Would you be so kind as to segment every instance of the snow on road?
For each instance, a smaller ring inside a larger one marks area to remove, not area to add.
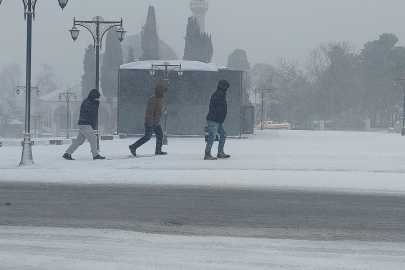
[[[228,160],[202,161],[205,143],[203,138],[169,138],[169,145],[163,147],[168,156],[154,156],[154,138],[138,150],[139,158],[131,157],[128,148],[137,138],[117,139],[110,141],[101,141],[101,154],[106,156],[108,160],[92,161],[88,143],[80,147],[73,155],[76,161],[67,161],[61,158],[68,145],[55,146],[33,145],[34,167],[18,167],[21,156],[21,147],[0,147],[0,182],[59,183],[85,185],[120,184],[201,186],[215,188],[253,188],[322,190],[332,192],[345,192],[405,195],[405,140],[399,134],[354,132],[274,131],[257,131],[247,139],[228,139],[224,151],[232,156]],[[402,269],[405,264],[405,243],[382,243],[345,241],[339,242],[267,239],[159,235],[109,230],[15,227],[1,226],[0,231],[0,269],[249,269]],[[0,207],[6,207],[5,202],[1,201]]]
[[[200,237],[145,234],[141,233],[109,230],[30,228],[2,227],[0,231],[2,242],[0,246],[0,260],[2,264],[1,269],[39,269],[43,270],[68,269],[82,270],[95,269],[101,270],[118,269],[140,269],[144,270],[155,269],[238,269],[242,270],[253,269],[366,269],[402,269],[405,264],[404,245],[389,243],[370,243],[350,241],[338,242],[323,242],[288,240],[225,238],[226,237]]]

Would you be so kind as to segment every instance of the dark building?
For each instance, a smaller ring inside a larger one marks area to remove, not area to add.
[[[171,60],[169,64],[176,65],[181,64],[183,75],[179,76],[176,69],[172,70],[169,75],[168,91],[163,106],[167,108],[167,135],[204,135],[204,129],[211,95],[216,89],[218,81],[225,78],[231,85],[227,93],[228,115],[224,124],[229,136],[239,136],[244,133],[253,133],[253,111],[252,106],[246,106],[245,84],[247,75],[245,71],[230,70],[218,68],[216,64],[207,64],[193,61]],[[144,130],[144,119],[147,101],[152,95],[157,84],[164,84],[162,71],[156,69],[154,76],[150,75],[151,64],[160,65],[167,61],[159,60],[155,61],[140,61],[122,65],[119,70],[119,82],[117,112],[118,116],[117,128],[119,133],[128,135],[143,134]],[[163,116],[161,123],[163,130],[165,130],[165,117]]]

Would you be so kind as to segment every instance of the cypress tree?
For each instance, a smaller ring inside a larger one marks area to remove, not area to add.
[[[201,51],[202,49],[202,56],[201,61],[207,63],[208,63],[211,61],[213,54],[213,48],[211,35],[206,34],[208,33],[203,33],[202,38],[202,43],[201,41],[202,46]]]
[[[249,61],[248,62],[246,51],[245,51],[241,49],[236,49],[235,51],[228,56],[228,63],[227,67],[230,69],[241,70],[250,70],[251,67]]]
[[[129,47],[128,52],[127,59],[127,63],[130,63],[135,61],[134,53],[134,49],[131,47]]]
[[[201,33],[200,28],[198,24],[197,19],[193,17],[189,17],[187,26],[186,30],[185,45],[183,60],[190,60],[199,61],[207,63],[211,61],[213,53],[213,49],[211,36],[206,33],[205,32]]]
[[[84,57],[83,64],[84,73],[81,78],[82,91],[81,95],[83,100],[87,97],[90,91],[95,88],[96,72],[96,67],[95,52],[93,44],[89,44],[85,51]]]
[[[198,61],[197,58],[199,49],[200,37],[200,28],[195,17],[189,17],[188,20],[187,28],[186,29],[185,46],[183,60],[193,60]]]
[[[142,27],[141,38],[141,43],[142,55],[140,59],[145,61],[148,60],[157,60],[161,59],[159,52],[159,40],[157,32],[156,21],[155,10],[153,6],[149,6],[148,13],[145,25]]]
[[[116,33],[117,28],[112,28],[107,32],[106,41],[106,47],[103,60],[103,64],[101,70],[101,75],[100,82],[103,94],[107,98],[107,102],[112,106],[113,99],[117,97],[118,71],[119,66],[123,64],[122,50],[120,42],[117,38]]]

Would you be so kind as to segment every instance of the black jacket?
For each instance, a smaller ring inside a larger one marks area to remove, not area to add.
[[[212,95],[210,100],[209,111],[207,117],[206,115],[206,120],[208,120],[216,122],[221,124],[224,122],[227,115],[227,108],[226,93],[229,87],[229,83],[225,80],[221,80],[218,84],[217,89]]]
[[[80,117],[78,123],[78,125],[91,125],[94,131],[98,129],[97,124],[98,126],[98,115],[99,101],[94,99],[101,97],[100,96],[100,94],[96,89],[92,89],[94,90],[91,90],[87,98],[82,102],[80,110]]]

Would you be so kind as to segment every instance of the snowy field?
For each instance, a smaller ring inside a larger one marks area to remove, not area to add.
[[[228,139],[224,151],[232,156],[228,160],[203,161],[205,143],[203,138],[169,138],[169,144],[162,149],[168,152],[168,156],[154,156],[155,138],[137,150],[139,157],[132,157],[127,147],[137,138],[117,139],[110,141],[101,141],[101,154],[106,156],[107,160],[92,160],[89,146],[87,142],[72,155],[76,160],[68,161],[61,158],[68,145],[36,145],[32,147],[35,166],[18,167],[21,157],[21,147],[0,147],[0,182],[36,182],[94,185],[134,184],[138,185],[193,186],[217,188],[260,189],[291,189],[339,192],[405,195],[405,137],[389,133],[294,131],[258,131],[247,139]],[[0,269],[249,269],[405,269],[405,243],[385,243],[346,241],[338,242],[268,239],[246,239],[223,237],[198,237],[146,234],[135,232],[105,230],[16,227],[0,227]],[[0,207],[5,207],[5,202],[0,199]],[[215,155],[217,142],[212,150]]]

